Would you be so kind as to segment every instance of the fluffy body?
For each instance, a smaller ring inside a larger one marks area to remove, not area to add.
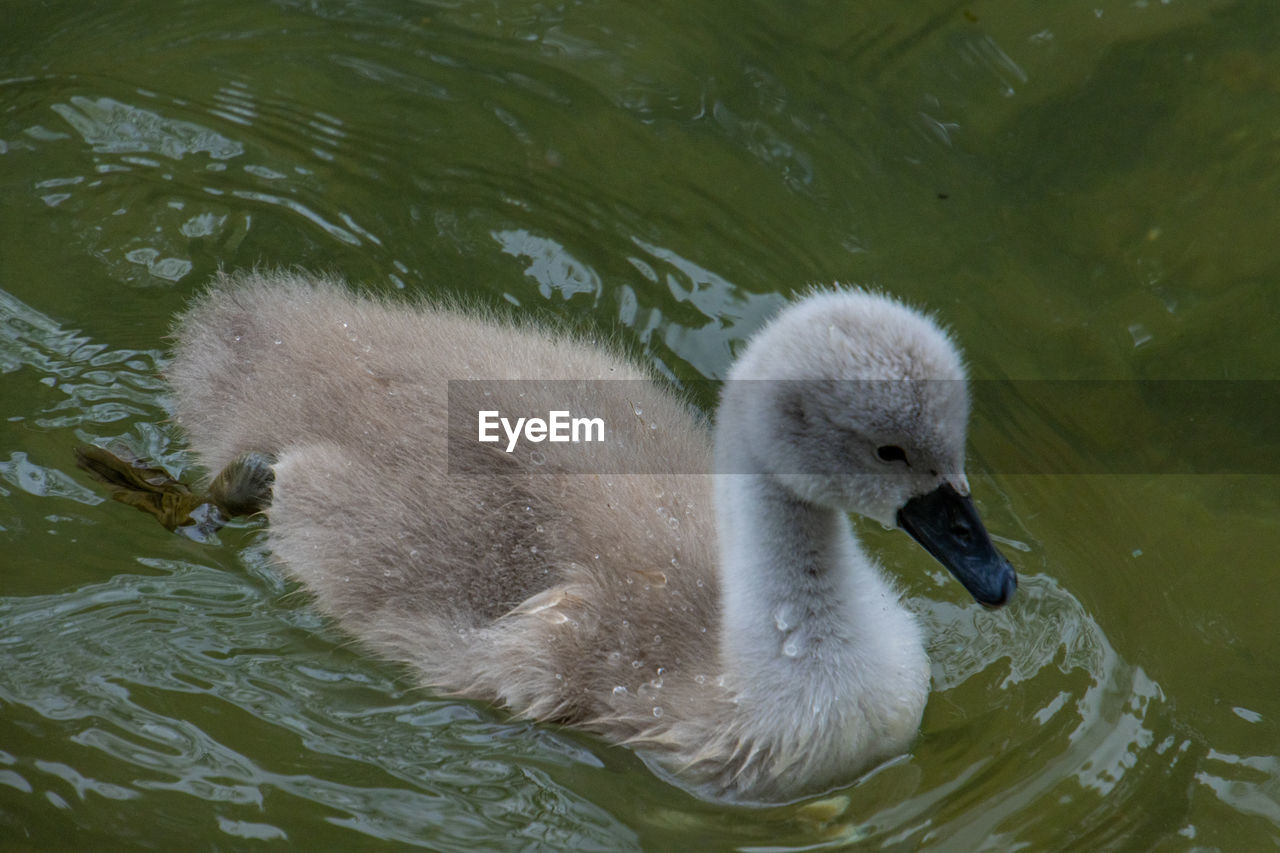
[[[933,321],[883,296],[854,290],[818,294],[788,309],[755,337],[726,384],[714,437],[697,413],[626,360],[585,340],[450,308],[392,303],[353,294],[339,282],[280,273],[223,276],[179,318],[170,376],[179,421],[202,465],[215,473],[247,451],[276,457],[267,536],[274,558],[313,595],[317,606],[374,653],[410,664],[426,685],[505,706],[515,714],[584,728],[643,749],[647,758],[703,793],[737,800],[776,801],[828,789],[911,744],[927,699],[929,672],[920,631],[877,565],[858,547],[845,512],[891,521],[895,507],[948,481],[967,494],[962,472],[966,401],[960,356]],[[522,445],[513,453],[475,440],[477,408],[524,413],[566,409],[604,417],[609,440],[597,445]],[[875,447],[898,444],[919,460],[908,477],[875,472]],[[877,383],[871,393],[848,380],[955,380]],[[632,380],[614,383],[504,382],[499,380]],[[775,380],[776,394],[739,380]]]

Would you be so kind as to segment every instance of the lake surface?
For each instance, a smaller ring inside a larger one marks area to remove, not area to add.
[[[1246,464],[1187,468],[1151,454],[1148,382],[1183,379],[1202,389],[1247,379],[1264,415],[1280,394],[1280,11],[1273,1],[866,2],[434,3],[409,1],[4,3],[0,62],[0,847],[7,849],[239,849],[261,839],[281,848],[670,850],[969,849],[1260,850],[1280,842],[1280,473],[1267,420],[1210,411],[1194,452],[1211,462],[1218,447]],[[1113,380],[1115,405],[1024,405],[1008,394],[975,409],[970,476],[986,520],[1023,578],[1013,605],[988,613],[902,534],[858,523],[928,629],[935,687],[913,750],[819,800],[755,809],[705,802],[659,779],[630,751],[419,689],[401,669],[361,654],[272,569],[255,523],[236,524],[206,543],[173,534],[114,501],[73,466],[74,445],[118,441],[191,481],[199,477],[168,419],[163,370],[169,320],[216,270],[257,266],[331,270],[374,292],[453,296],[621,340],[675,383],[721,378],[743,340],[783,303],[814,283],[859,282],[930,308],[957,333],[977,381]],[[1128,466],[1097,454],[1089,430],[1144,459]],[[1028,452],[1050,461],[1038,468],[1007,463]]]

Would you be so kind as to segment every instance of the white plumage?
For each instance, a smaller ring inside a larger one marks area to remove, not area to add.
[[[967,498],[963,453],[968,404],[961,358],[935,322],[889,298],[857,290],[820,292],[788,308],[754,337],[726,383],[713,437],[698,414],[628,361],[579,339],[452,308],[392,303],[354,295],[339,283],[286,274],[221,277],[179,320],[170,377],[180,422],[201,462],[214,473],[252,452],[274,458],[268,546],[286,571],[313,593],[317,606],[375,653],[411,664],[427,685],[504,705],[517,714],[580,726],[638,747],[689,786],[717,796],[754,801],[779,800],[829,788],[907,747],[917,730],[928,692],[928,663],[918,627],[875,562],[860,549],[845,512],[907,527],[984,602],[1000,605],[1013,593],[1013,571],[992,548]],[[480,406],[508,412],[571,410],[602,416],[610,431],[604,443],[515,449],[476,442],[474,412]],[[631,380],[571,383],[544,380]]]

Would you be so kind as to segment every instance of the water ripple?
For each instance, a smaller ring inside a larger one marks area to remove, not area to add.
[[[54,103],[50,108],[65,120],[98,153],[123,154],[152,153],[180,161],[185,155],[204,153],[214,160],[227,160],[244,154],[244,145],[196,123],[167,118],[155,112],[107,97],[91,98],[83,96],[72,96],[67,103]],[[156,166],[155,161],[133,161]]]
[[[0,699],[63,729],[75,760],[14,756],[0,781],[19,791],[44,789],[52,775],[83,797],[87,792],[118,801],[169,793],[225,805],[226,831],[289,833],[287,823],[258,823],[269,801],[280,793],[330,809],[330,822],[382,839],[462,851],[482,843],[505,844],[508,832],[602,849],[629,847],[627,830],[534,768],[540,761],[552,766],[600,765],[573,744],[519,736],[524,726],[500,726],[465,707],[411,696],[388,673],[371,672],[360,658],[308,640],[309,629],[290,625],[289,612],[249,580],[219,570],[180,564],[161,577],[120,576],[67,594],[0,600]],[[301,773],[279,758],[269,767],[256,758],[261,738],[292,740],[312,756]]]

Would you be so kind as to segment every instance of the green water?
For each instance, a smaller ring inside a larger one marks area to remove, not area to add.
[[[784,300],[813,282],[860,281],[931,307],[957,332],[977,378],[1280,380],[1280,7],[1270,1],[871,2],[429,3],[403,0],[47,3],[0,1],[0,645],[0,847],[7,849],[241,849],[262,838],[290,848],[701,850],[831,848],[1260,850],[1280,843],[1280,637],[1275,577],[1280,538],[1280,474],[1176,476],[1158,471],[1086,476],[1002,474],[1000,456],[1011,447],[1052,447],[1067,469],[1091,467],[1057,411],[980,410],[974,426],[973,483],[988,523],[1023,576],[1014,605],[986,613],[903,535],[861,525],[929,629],[935,688],[913,751],[863,777],[819,815],[799,804],[752,810],[702,802],[658,779],[629,751],[418,690],[397,668],[360,655],[275,574],[251,524],[224,530],[216,543],[190,541],[109,500],[73,466],[73,445],[119,439],[174,472],[196,477],[168,421],[162,370],[168,319],[217,268],[292,265],[335,271],[374,290],[453,294],[620,337],[673,378],[721,377],[741,341]],[[1225,423],[1223,446],[1243,440]]]

